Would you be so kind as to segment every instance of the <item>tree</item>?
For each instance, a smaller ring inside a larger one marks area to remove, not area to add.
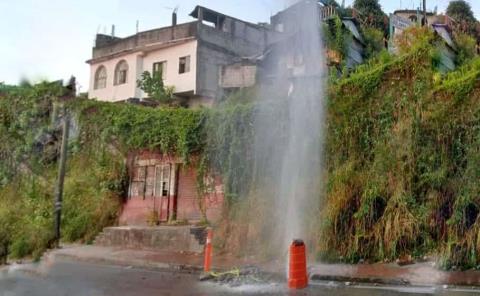
[[[386,31],[385,18],[385,14],[382,9],[381,5],[380,5],[378,0],[355,0],[353,6],[353,7],[358,14],[364,25],[377,28],[383,30],[381,31]]]
[[[466,20],[464,21],[472,22],[472,23],[476,21],[474,14],[471,7],[469,3],[463,0],[456,0],[454,1],[450,1],[446,11],[447,15],[453,18],[457,21]]]
[[[450,1],[450,2],[447,8],[446,14],[450,17],[454,19],[456,23],[455,29],[459,30],[462,32],[470,34],[475,34],[476,28],[476,24],[477,20],[476,20],[473,12],[471,7],[469,3],[463,0]]]
[[[151,98],[165,103],[171,101],[173,98],[174,87],[165,87],[163,80],[161,71],[155,71],[152,76],[151,72],[146,71],[142,73],[141,79],[136,82],[139,88],[150,96]]]

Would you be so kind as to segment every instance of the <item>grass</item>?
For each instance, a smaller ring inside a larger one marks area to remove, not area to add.
[[[479,265],[479,198],[480,188],[477,184],[480,176],[478,154],[480,147],[477,138],[480,122],[478,71],[480,63],[477,57],[455,71],[444,76],[436,70],[436,51],[419,36],[418,41],[421,45],[415,45],[394,59],[378,60],[357,69],[349,78],[339,80],[329,93],[329,128],[327,144],[328,188],[321,238],[319,245],[319,257],[330,260],[356,262],[360,259],[374,261],[392,261],[404,255],[419,257],[429,254],[439,254],[444,267],[456,266],[475,267]]]

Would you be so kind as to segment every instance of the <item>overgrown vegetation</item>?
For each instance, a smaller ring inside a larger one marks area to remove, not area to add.
[[[443,78],[436,71],[436,52],[431,44],[429,34],[417,34],[407,36],[401,55],[391,60],[377,60],[359,68],[350,78],[339,80],[330,88],[329,125],[327,159],[329,173],[327,191],[328,196],[322,219],[323,225],[319,248],[322,258],[352,262],[364,259],[375,261],[396,259],[403,255],[422,256],[427,254],[440,255],[444,266],[461,265],[465,267],[476,267],[479,263],[477,238],[479,225],[478,174],[477,165],[479,110],[475,103],[479,97],[478,72],[479,58],[472,60],[467,65]]]
[[[252,114],[250,105],[227,105],[219,110],[171,108],[149,108],[127,104],[112,104],[77,98],[64,104],[72,115],[72,136],[70,140],[65,187],[63,218],[63,240],[91,242],[102,228],[115,223],[119,210],[119,206],[126,194],[126,173],[125,159],[129,152],[137,150],[153,150],[182,157],[186,162],[199,168],[198,181],[204,180],[205,173],[214,171],[224,177],[229,200],[233,200],[246,191],[241,191],[241,185],[248,177],[248,166],[239,166],[247,157],[252,129],[249,118]],[[64,88],[57,84],[42,83],[38,85],[9,88],[0,95],[0,219],[3,226],[0,232],[0,245],[8,245],[11,257],[38,256],[53,243],[53,195],[57,172],[57,160],[59,151],[61,108]]]
[[[454,26],[456,30],[465,33],[469,34],[474,35],[478,38],[480,31],[478,31],[478,23],[474,15],[474,13],[469,3],[463,0],[453,0],[455,1],[450,1],[446,11],[446,14],[454,20]]]
[[[385,20],[387,16],[383,11],[381,6],[378,0],[354,0],[353,7],[362,23],[366,27],[375,28],[380,30],[385,33],[387,33],[387,28],[388,28],[387,24]]]
[[[62,115],[58,113],[58,104],[65,91],[63,87],[57,83],[42,83],[34,86],[10,87],[0,98],[0,219],[2,226],[0,233],[0,244],[2,249],[7,246],[11,257],[16,258],[32,255],[37,259],[53,241],[53,195],[57,169],[56,163],[59,137],[58,120]],[[63,236],[66,241],[77,241],[90,242],[103,227],[112,224],[115,220],[123,192],[124,169],[123,159],[110,152],[107,144],[102,144],[98,141],[81,142],[75,133],[70,144],[71,153],[68,163],[63,216]]]
[[[373,261],[394,260],[404,255],[419,257],[430,254],[438,255],[445,267],[456,265],[474,267],[480,264],[480,217],[479,156],[480,96],[480,58],[472,59],[456,71],[444,76],[437,71],[438,56],[429,33],[415,27],[401,44],[399,57],[382,52],[347,76],[332,78],[328,90],[328,126],[326,156],[327,177],[322,215],[310,219],[321,221],[320,234],[315,233],[318,255],[325,260],[357,262],[361,259]],[[266,225],[274,220],[260,212],[270,191],[255,186],[257,177],[263,175],[261,159],[255,159],[254,142],[259,133],[255,128],[254,119],[263,116],[274,116],[280,122],[273,132],[281,139],[283,114],[276,114],[275,104],[283,103],[279,96],[261,100],[271,105],[271,113],[258,115],[259,110],[254,100],[239,100],[238,96],[257,97],[253,89],[241,93],[214,109],[149,108],[126,104],[113,104],[81,99],[65,103],[72,114],[73,133],[70,145],[63,217],[65,241],[90,242],[104,226],[114,224],[120,203],[125,195],[125,156],[132,150],[149,149],[180,156],[199,170],[198,186],[201,192],[205,173],[212,173],[223,178],[227,199],[225,232],[239,231],[235,238],[229,237],[229,241],[245,242],[247,236],[268,237],[274,235],[259,227],[249,227],[257,222]],[[59,138],[57,122],[62,115],[59,111],[63,89],[56,84],[42,84],[32,86],[0,88],[0,244],[9,245],[11,257],[21,257],[32,254],[37,258],[52,241],[53,186],[56,176],[57,143]],[[231,247],[226,241],[221,247]]]
[[[348,34],[343,26],[342,20],[337,15],[330,20],[326,24],[323,31],[324,31],[326,46],[329,50],[336,52],[339,56],[339,61],[344,60],[348,53],[347,51],[348,47]]]

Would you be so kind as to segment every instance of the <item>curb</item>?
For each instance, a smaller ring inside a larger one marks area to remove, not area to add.
[[[310,276],[310,280],[315,281],[322,281],[345,282],[357,283],[375,285],[398,286],[413,286],[410,281],[400,278],[396,279],[376,278],[375,277],[371,278],[354,277],[344,276],[336,276],[326,275],[314,274]],[[427,286],[429,285],[424,285]]]
[[[200,273],[204,270],[201,267],[192,265],[182,264],[165,263],[157,262],[148,262],[141,260],[126,260],[114,258],[107,258],[89,257],[77,256],[72,254],[58,253],[53,252],[46,255],[45,257],[55,260],[56,259],[60,259],[76,261],[91,263],[113,265],[125,267],[136,268],[140,268],[155,271],[173,271],[187,273]]]
[[[203,267],[199,266],[183,264],[166,263],[156,262],[148,262],[141,260],[134,260],[114,258],[105,258],[77,256],[72,254],[58,253],[53,252],[45,255],[53,260],[60,259],[84,262],[99,264],[103,264],[134,268],[140,268],[155,271],[172,271],[193,274],[203,274]],[[407,286],[411,285],[409,281],[402,279],[365,278],[361,278],[344,276],[336,276],[313,274],[308,278],[312,281],[320,281],[347,282],[369,284],[403,286]],[[269,274],[276,278],[281,277],[280,273],[271,272],[264,272],[265,274]],[[214,271],[221,272],[229,271],[227,268],[214,268]]]

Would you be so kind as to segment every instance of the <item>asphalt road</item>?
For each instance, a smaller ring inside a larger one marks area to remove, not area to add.
[[[233,287],[198,281],[198,275],[172,272],[160,272],[113,266],[76,262],[63,260],[54,262],[45,262],[33,265],[14,265],[7,268],[0,269],[0,296],[15,296],[19,295],[46,296],[102,296],[119,295],[123,296],[194,295],[314,295],[345,296],[350,295],[365,296],[446,295],[450,296],[479,295],[480,291],[473,291],[469,289],[459,290],[452,290],[441,287],[421,288],[410,287],[406,288],[362,286],[347,286],[343,283],[314,283],[307,289],[300,291],[289,291],[283,283],[274,283],[266,285],[256,285]]]

